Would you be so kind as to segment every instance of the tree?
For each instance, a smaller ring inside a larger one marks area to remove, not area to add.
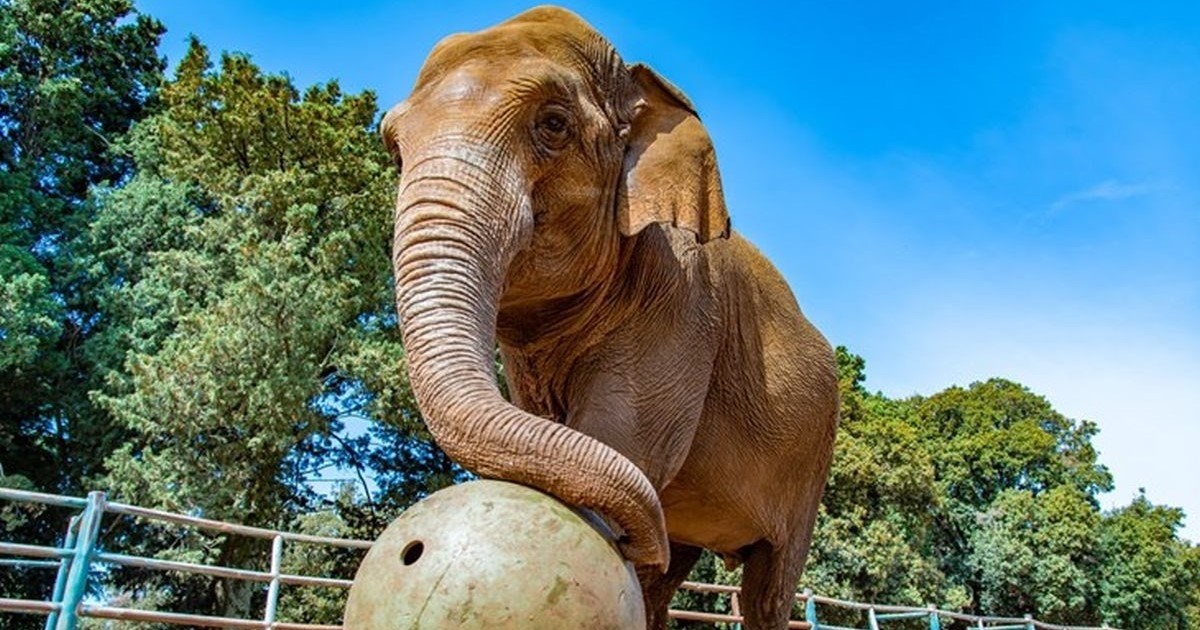
[[[1099,542],[1101,558],[1100,610],[1107,624],[1126,628],[1194,628],[1194,607],[1200,604],[1200,552],[1178,539],[1177,532],[1182,525],[1183,513],[1180,509],[1152,504],[1142,493],[1131,504],[1107,514],[1101,524]]]
[[[1096,452],[1090,441],[1098,431],[1095,423],[1074,421],[1055,411],[1047,400],[1019,384],[999,378],[974,383],[967,388],[952,387],[930,397],[918,400],[920,420],[927,439],[947,447],[938,450],[937,466],[947,494],[962,505],[986,506],[1005,489],[1026,489],[1037,492],[1063,484],[1073,485],[1089,496],[1111,489],[1112,481],[1108,470],[1096,461]]]
[[[1091,441],[1098,429],[1093,423],[1065,418],[1044,398],[1011,381],[996,379],[948,389],[931,396],[894,399],[864,390],[865,361],[840,347],[837,352],[841,378],[842,422],[804,585],[838,597],[868,601],[939,605],[968,612],[1018,616],[1029,612],[1054,623],[1096,623],[1130,618],[1114,616],[1104,598],[1128,591],[1108,581],[1105,563],[1120,555],[1105,551],[1103,523],[1096,494],[1111,487],[1111,475],[1097,460]],[[1169,528],[1159,536],[1159,545],[1181,545]],[[823,614],[827,622],[854,621],[831,610]],[[1176,594],[1182,612],[1189,600]]]
[[[11,464],[5,473],[24,477],[41,490],[80,492],[86,479],[96,477],[110,443],[107,418],[85,395],[96,373],[93,366],[110,358],[93,356],[82,349],[86,341],[103,323],[97,320],[97,306],[76,263],[80,255],[80,239],[92,211],[86,199],[90,187],[105,182],[120,182],[129,174],[129,161],[108,151],[109,146],[150,110],[164,63],[154,51],[164,28],[154,19],[135,13],[129,0],[0,0],[0,272],[6,280],[0,287],[0,405],[0,459]]]
[[[973,534],[981,517],[1006,490],[1022,490],[1035,496],[1062,486],[1074,488],[1097,510],[1096,494],[1112,488],[1111,474],[1098,461],[1091,441],[1098,429],[1092,422],[1072,420],[1055,411],[1045,398],[1016,383],[998,378],[972,384],[968,388],[952,387],[927,398],[914,397],[917,427],[933,458],[940,508],[934,513],[933,536],[940,567],[951,582],[963,585],[971,595],[971,610],[983,612],[982,598],[986,588],[973,562]],[[1023,610],[986,610],[990,614],[1020,614]]]
[[[891,400],[879,394],[872,394],[863,389],[865,362],[840,346],[837,350],[843,411],[830,476],[823,500],[805,584],[834,597],[924,605],[930,602],[960,602],[962,594],[942,587],[944,581],[930,547],[931,510],[942,500],[935,491],[933,460],[916,428],[915,410],[909,402]]]
[[[156,20],[136,13],[128,0],[0,0],[0,371],[0,485],[24,489],[78,494],[95,478],[117,438],[108,416],[93,405],[86,392],[96,382],[97,366],[114,358],[87,353],[85,344],[104,324],[78,264],[84,230],[93,209],[86,199],[89,188],[103,182],[119,182],[128,176],[129,162],[108,151],[108,146],[151,110],[163,63],[154,50],[164,29]],[[0,515],[0,538],[45,543],[61,535],[61,523],[38,510],[11,506]],[[11,597],[45,597],[53,577],[43,572],[0,571],[0,591]],[[37,619],[24,618],[14,623],[33,624]]]
[[[279,528],[335,503],[311,482],[334,470],[360,478],[360,502],[341,501],[344,519],[366,519],[378,529],[406,502],[463,474],[427,441],[409,391],[392,304],[390,234],[394,171],[375,132],[377,109],[373,94],[345,95],[335,83],[313,86],[301,94],[285,76],[265,75],[243,55],[225,54],[214,71],[207,50],[194,39],[173,80],[161,90],[162,112],[138,124],[124,148],[138,169],[127,185],[99,189],[94,196],[99,211],[91,227],[91,274],[104,280],[101,293],[110,327],[94,343],[126,351],[123,369],[112,372],[94,399],[134,436],[109,457],[108,486],[125,501]],[[253,585],[225,586],[217,583],[202,598],[189,591],[199,607],[241,617],[254,605]],[[234,538],[210,543],[205,558],[223,565],[253,566],[264,557],[252,542]],[[346,429],[348,417],[367,424],[389,421],[364,432]],[[393,471],[395,459],[407,464],[404,471]],[[391,503],[377,503],[381,491]]]
[[[971,554],[967,563],[979,577],[981,610],[1012,613],[1022,611],[1048,622],[1078,625],[1099,623],[1096,591],[1101,574],[1095,554],[1100,515],[1088,496],[1076,487],[1062,484],[1040,495],[1027,490],[1005,490],[979,518],[978,526],[972,531]]]

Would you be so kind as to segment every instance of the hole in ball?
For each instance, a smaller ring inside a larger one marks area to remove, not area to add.
[[[405,546],[401,553],[402,562],[405,566],[409,566],[415,563],[422,555],[424,546],[421,541],[412,541]]]

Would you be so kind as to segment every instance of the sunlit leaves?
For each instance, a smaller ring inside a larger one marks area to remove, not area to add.
[[[1030,613],[1045,621],[1073,624],[1105,622],[1122,627],[1175,627],[1197,601],[1196,550],[1178,540],[1179,512],[1141,500],[1108,516],[1101,513],[1096,495],[1111,488],[1111,475],[1098,461],[1091,441],[1098,429],[1093,423],[1065,418],[1044,398],[1015,383],[1000,379],[947,389],[932,396],[896,400],[863,389],[865,361],[839,348],[843,418],[805,583],[833,596],[869,601],[920,604],[931,602],[953,609],[1014,616]]]

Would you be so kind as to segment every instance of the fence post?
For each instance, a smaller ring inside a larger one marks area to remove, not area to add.
[[[731,614],[737,617],[741,617],[742,613],[741,612],[739,596],[739,592],[735,591],[730,594]],[[732,624],[732,630],[742,630],[742,622],[736,622]]]
[[[61,604],[68,573],[73,557],[65,556],[59,559],[59,565],[51,597],[50,603]],[[80,516],[72,516],[69,521],[62,546],[63,550],[72,550],[76,543],[78,525],[80,521]],[[60,613],[56,610],[51,612],[47,617],[44,630],[54,630]]]
[[[95,549],[96,541],[106,502],[104,491],[93,491],[88,494],[86,506],[80,520],[73,558],[65,581],[60,613],[56,625],[56,630],[75,630],[78,622],[79,607],[85,595],[90,569],[91,557]]]
[[[929,611],[929,624],[930,630],[941,630],[940,623],[940,619],[937,613],[937,610],[933,604],[926,604]]]
[[[805,610],[805,620],[811,624],[811,630],[819,630],[819,624],[817,616],[816,604],[814,594],[810,588],[806,588],[804,591],[804,595],[806,599]]]
[[[879,625],[875,610],[873,607],[868,609],[868,630],[879,630]]]
[[[277,534],[273,539],[272,544],[270,567],[271,580],[269,585],[265,609],[264,628],[270,630],[275,622],[276,612],[279,594],[283,541],[283,537]]]
[[[1024,615],[1026,630],[1035,630],[1035,625],[1031,614],[1026,614]]]

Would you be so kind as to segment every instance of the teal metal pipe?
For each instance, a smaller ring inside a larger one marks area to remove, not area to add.
[[[34,503],[82,510],[86,505],[86,499],[74,497],[26,491],[9,488],[0,488],[0,499],[13,501]]]
[[[50,602],[61,605],[68,574],[74,554],[61,558]],[[62,547],[65,550],[73,550],[76,544],[78,526],[80,521],[80,516],[72,516],[69,522]],[[48,615],[45,626],[45,630],[54,630],[57,624],[60,608]]]
[[[279,595],[281,567],[283,551],[283,537],[278,535],[273,538],[270,565],[271,580],[269,584],[267,598],[265,607],[264,624],[266,628],[271,628],[275,621]]]
[[[78,622],[79,607],[86,593],[91,561],[96,545],[96,541],[106,502],[104,492],[95,491],[88,494],[87,503],[80,521],[78,534],[75,547],[75,555],[67,575],[61,605],[60,614],[54,630],[75,630]]]
[[[61,566],[60,561],[34,560],[15,560],[7,559],[0,559],[0,566],[8,566],[18,568],[57,568]]]
[[[805,589],[804,594],[806,599],[805,610],[805,619],[811,626],[811,630],[819,630],[820,626],[817,618],[817,614],[815,598],[811,589]]]
[[[911,619],[920,619],[927,618],[928,614],[928,611],[915,611],[911,612],[889,613],[880,613],[875,616],[878,621],[887,621]]]

